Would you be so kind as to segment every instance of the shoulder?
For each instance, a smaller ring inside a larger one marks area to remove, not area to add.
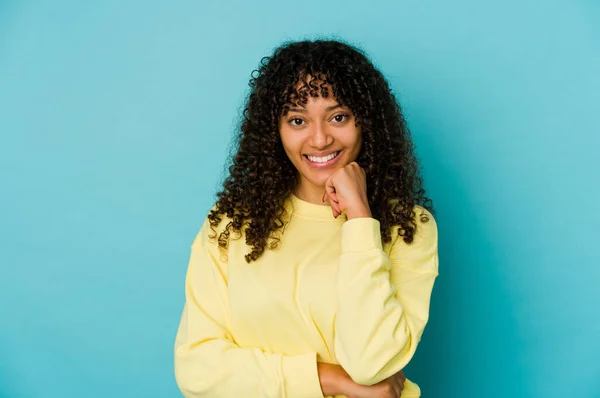
[[[197,233],[193,241],[192,245],[216,245],[220,235],[222,232],[226,231],[227,227],[233,220],[225,214],[216,214],[217,208],[214,204],[205,215],[199,231]],[[214,217],[218,215],[218,219]]]
[[[416,245],[431,244],[437,241],[438,232],[436,219],[430,211],[419,205],[415,205],[413,208],[413,220],[415,229],[412,242],[407,244],[409,245],[418,244]],[[398,228],[396,225],[395,231],[392,235],[397,241],[404,242],[403,238],[398,233]]]
[[[426,208],[420,205],[414,205],[412,210],[413,212],[413,218],[415,230],[414,240],[429,240],[433,239],[437,240],[437,223],[433,214]],[[401,236],[399,236],[398,229],[399,225],[394,225],[392,228],[391,235],[393,240],[403,240]],[[389,202],[392,208],[398,201],[394,199]]]
[[[438,256],[438,232],[436,219],[430,211],[421,206],[417,205],[413,207],[415,229],[412,242],[408,243],[398,234],[398,226],[395,226],[392,235],[392,244],[390,250],[390,257],[393,262],[400,263],[407,267],[416,268],[420,271],[430,271],[437,272]]]
[[[415,235],[415,240],[418,236],[421,239],[434,239],[434,237],[437,242],[437,224],[436,220],[431,212],[425,208],[419,205],[413,206],[413,211],[415,215],[415,224],[416,228]]]

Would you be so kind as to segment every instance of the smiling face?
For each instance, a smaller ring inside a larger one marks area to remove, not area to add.
[[[360,131],[355,122],[355,117],[350,109],[341,105],[332,97],[325,98],[320,96],[316,98],[309,98],[305,106],[292,106],[287,114],[280,119],[279,131],[285,152],[299,173],[299,182],[294,192],[299,198],[314,203],[322,203],[322,197],[325,191],[325,183],[328,177],[337,170],[356,160],[360,152],[362,141]]]

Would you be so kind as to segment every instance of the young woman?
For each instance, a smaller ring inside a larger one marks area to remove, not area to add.
[[[241,397],[314,398],[326,396],[352,397],[420,397],[419,387],[405,378],[402,371],[414,354],[428,319],[430,296],[438,272],[437,231],[430,201],[425,195],[410,134],[397,103],[384,77],[360,50],[341,42],[316,40],[290,43],[277,49],[272,56],[264,58],[250,81],[251,90],[244,112],[237,150],[217,201],[192,244],[185,287],[186,301],[175,343],[175,370],[177,383],[186,397],[234,398]]]

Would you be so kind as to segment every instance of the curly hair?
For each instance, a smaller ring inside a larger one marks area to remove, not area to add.
[[[426,196],[411,136],[399,106],[384,76],[375,67],[363,51],[349,44],[335,40],[316,40],[284,43],[270,56],[262,59],[258,68],[251,73],[250,88],[236,140],[236,147],[221,191],[217,192],[217,201],[208,216],[214,239],[223,214],[231,220],[219,235],[218,244],[222,251],[226,251],[232,231],[240,238],[244,231],[246,244],[252,248],[245,258],[248,263],[258,259],[266,249],[277,248],[285,223],[285,201],[293,191],[299,180],[298,172],[284,151],[279,132],[279,119],[286,115],[292,105],[306,104],[308,97],[327,97],[331,95],[341,104],[351,109],[363,138],[362,146],[356,162],[366,171],[369,203],[373,218],[380,221],[382,241],[386,243],[391,241],[391,228],[398,225],[398,233],[406,243],[412,243],[416,228],[414,206],[419,205],[433,213],[432,201]],[[422,212],[420,219],[425,223],[428,217]]]

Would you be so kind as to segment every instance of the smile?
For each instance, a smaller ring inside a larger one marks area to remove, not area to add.
[[[338,158],[341,151],[337,151],[323,157],[317,157],[308,155],[304,155],[304,157],[312,167],[327,167],[337,162]]]

